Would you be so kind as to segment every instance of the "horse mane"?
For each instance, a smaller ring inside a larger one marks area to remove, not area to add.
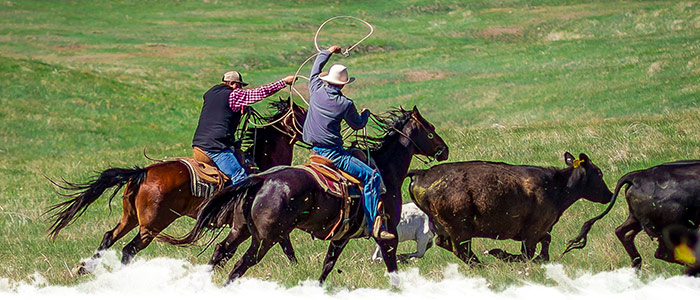
[[[411,111],[404,110],[402,107],[392,107],[386,112],[379,114],[375,114],[372,119],[376,125],[372,126],[377,131],[376,135],[357,135],[357,141],[354,146],[366,149],[370,151],[375,151],[379,149],[387,142],[388,138],[397,134],[402,130],[405,125],[411,118]]]

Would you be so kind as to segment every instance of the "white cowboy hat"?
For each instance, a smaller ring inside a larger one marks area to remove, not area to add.
[[[334,64],[329,70],[327,74],[319,76],[319,79],[332,84],[341,85],[345,85],[351,83],[355,80],[355,77],[348,78],[348,74],[347,69],[345,66],[338,64]]]

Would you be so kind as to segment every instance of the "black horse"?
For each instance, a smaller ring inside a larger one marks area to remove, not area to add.
[[[253,176],[235,186],[226,188],[212,198],[199,212],[195,226],[186,236],[179,240],[165,237],[164,241],[174,244],[190,244],[200,239],[208,229],[207,224],[220,222],[229,218],[232,213],[241,217],[235,221],[231,233],[217,248],[210,263],[216,265],[231,257],[240,243],[252,236],[252,242],[246,253],[236,264],[228,279],[228,283],[243,275],[247,269],[258,263],[272,246],[284,240],[294,228],[299,228],[320,239],[326,239],[340,216],[343,204],[341,199],[325,193],[305,170],[285,168],[280,170]],[[370,152],[383,178],[387,191],[382,197],[384,212],[387,217],[386,227],[391,232],[396,234],[396,226],[400,220],[402,198],[400,189],[413,155],[422,155],[436,158],[439,162],[448,158],[448,147],[434,131],[434,126],[427,122],[414,106],[412,112],[398,108],[387,113],[387,117],[377,120],[385,132],[378,145]],[[345,235],[333,237],[326,256],[320,282],[324,281],[350,238],[360,237],[355,234],[365,226],[361,210],[356,208],[351,223],[351,227]],[[375,240],[380,246],[388,272],[397,272],[396,253],[398,239]],[[242,223],[248,226],[236,226]]]

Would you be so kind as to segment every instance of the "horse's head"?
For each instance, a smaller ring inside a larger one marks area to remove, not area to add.
[[[435,127],[421,116],[417,108],[415,105],[410,113],[410,117],[401,130],[403,137],[409,141],[414,147],[417,154],[433,157],[440,162],[448,159],[449,151],[448,147],[444,141],[435,131]]]
[[[295,142],[301,139],[303,126],[307,111],[306,109],[296,104],[288,98],[285,99],[280,97],[279,101],[271,103],[271,106],[277,109],[277,111],[272,118],[272,120],[279,120],[280,123],[279,130],[283,132],[287,135],[294,138],[293,141]],[[290,102],[292,107],[290,108]]]

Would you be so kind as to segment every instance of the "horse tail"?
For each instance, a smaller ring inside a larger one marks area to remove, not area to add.
[[[248,195],[252,189],[257,190],[263,183],[265,177],[259,176],[252,176],[235,185],[228,186],[220,190],[208,200],[204,201],[198,209],[197,219],[193,229],[181,238],[176,238],[166,234],[161,233],[158,237],[159,240],[173,245],[182,245],[193,244],[202,238],[205,233],[210,230],[221,227],[232,220],[231,217],[235,209],[237,203]]]
[[[146,177],[147,170],[145,168],[135,167],[130,169],[122,168],[114,168],[108,169],[99,174],[96,178],[92,179],[85,183],[72,183],[62,180],[58,183],[50,179],[48,180],[59,188],[68,191],[75,191],[66,194],[60,193],[62,196],[74,198],[51,206],[43,215],[53,212],[56,212],[50,217],[54,223],[50,226],[48,235],[53,241],[61,230],[76,220],[86,211],[87,207],[96,201],[107,189],[116,187],[109,199],[110,210],[112,200],[121,188],[128,183],[127,189],[131,189],[133,193],[137,192],[139,186]]]
[[[562,256],[568,252],[575,249],[580,249],[585,247],[587,242],[587,235],[594,223],[602,218],[611,210],[620,191],[624,185],[628,184],[632,184],[633,173],[628,173],[619,179],[611,200],[609,206],[599,215],[585,222],[580,231],[577,237],[569,241],[566,250],[562,254]]]

